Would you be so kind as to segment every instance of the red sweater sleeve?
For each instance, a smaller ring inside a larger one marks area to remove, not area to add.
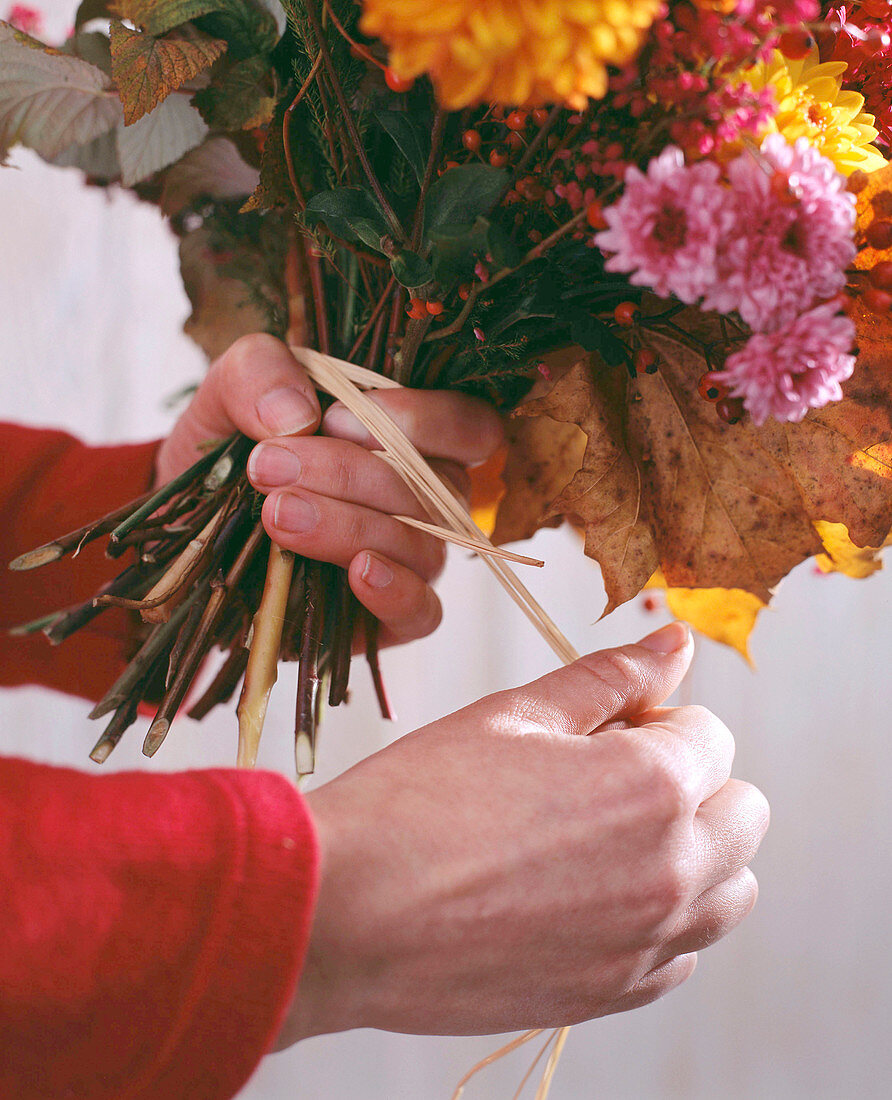
[[[100,777],[5,758],[0,761],[0,881],[3,897],[3,934],[0,938],[0,1097],[18,1100],[226,1100],[240,1089],[276,1036],[292,999],[309,932],[316,882],[316,847],[309,816],[296,789],[280,775],[260,772],[211,771],[164,775],[125,773]]]
[[[127,613],[109,609],[59,647],[52,647],[42,633],[23,638],[10,636],[7,628],[86,599],[124,567],[122,563],[105,559],[102,539],[88,546],[74,559],[69,557],[25,574],[8,571],[7,563],[16,556],[80,526],[143,493],[151,482],[157,443],[91,448],[62,432],[36,430],[0,422],[0,454],[3,460],[0,481],[0,686],[34,683],[90,698],[99,699],[121,670],[129,627]]]

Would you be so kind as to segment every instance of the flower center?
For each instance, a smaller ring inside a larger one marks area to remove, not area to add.
[[[681,248],[685,244],[687,229],[687,216],[685,210],[667,204],[663,206],[656,218],[652,232],[652,237],[663,253],[671,253]]]

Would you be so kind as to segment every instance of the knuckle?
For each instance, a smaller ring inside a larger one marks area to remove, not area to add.
[[[356,478],[356,472],[354,454],[351,448],[342,449],[337,448],[324,466],[325,477],[329,480],[328,494],[345,498],[351,497],[355,488]]]
[[[649,799],[650,812],[653,819],[668,824],[690,820],[697,806],[697,795],[693,771],[686,760],[662,745],[651,745],[646,765],[642,772],[642,780]]]
[[[255,368],[259,360],[278,350],[279,342],[276,338],[266,333],[255,333],[239,337],[223,354],[215,365],[229,379],[240,379]]]

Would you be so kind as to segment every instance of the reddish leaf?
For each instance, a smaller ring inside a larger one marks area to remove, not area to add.
[[[225,50],[226,42],[210,37],[189,24],[171,31],[161,38],[126,28],[121,22],[112,22],[110,32],[112,72],[124,110],[125,125],[130,125],[157,106],[169,95],[212,64]]]

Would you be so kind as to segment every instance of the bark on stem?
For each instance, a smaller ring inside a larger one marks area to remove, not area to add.
[[[244,682],[237,710],[239,727],[237,766],[254,768],[271,690],[277,679],[277,666],[287,603],[294,564],[294,554],[279,547],[273,543],[270,547],[268,566],[262,599],[253,622],[253,634]]]

